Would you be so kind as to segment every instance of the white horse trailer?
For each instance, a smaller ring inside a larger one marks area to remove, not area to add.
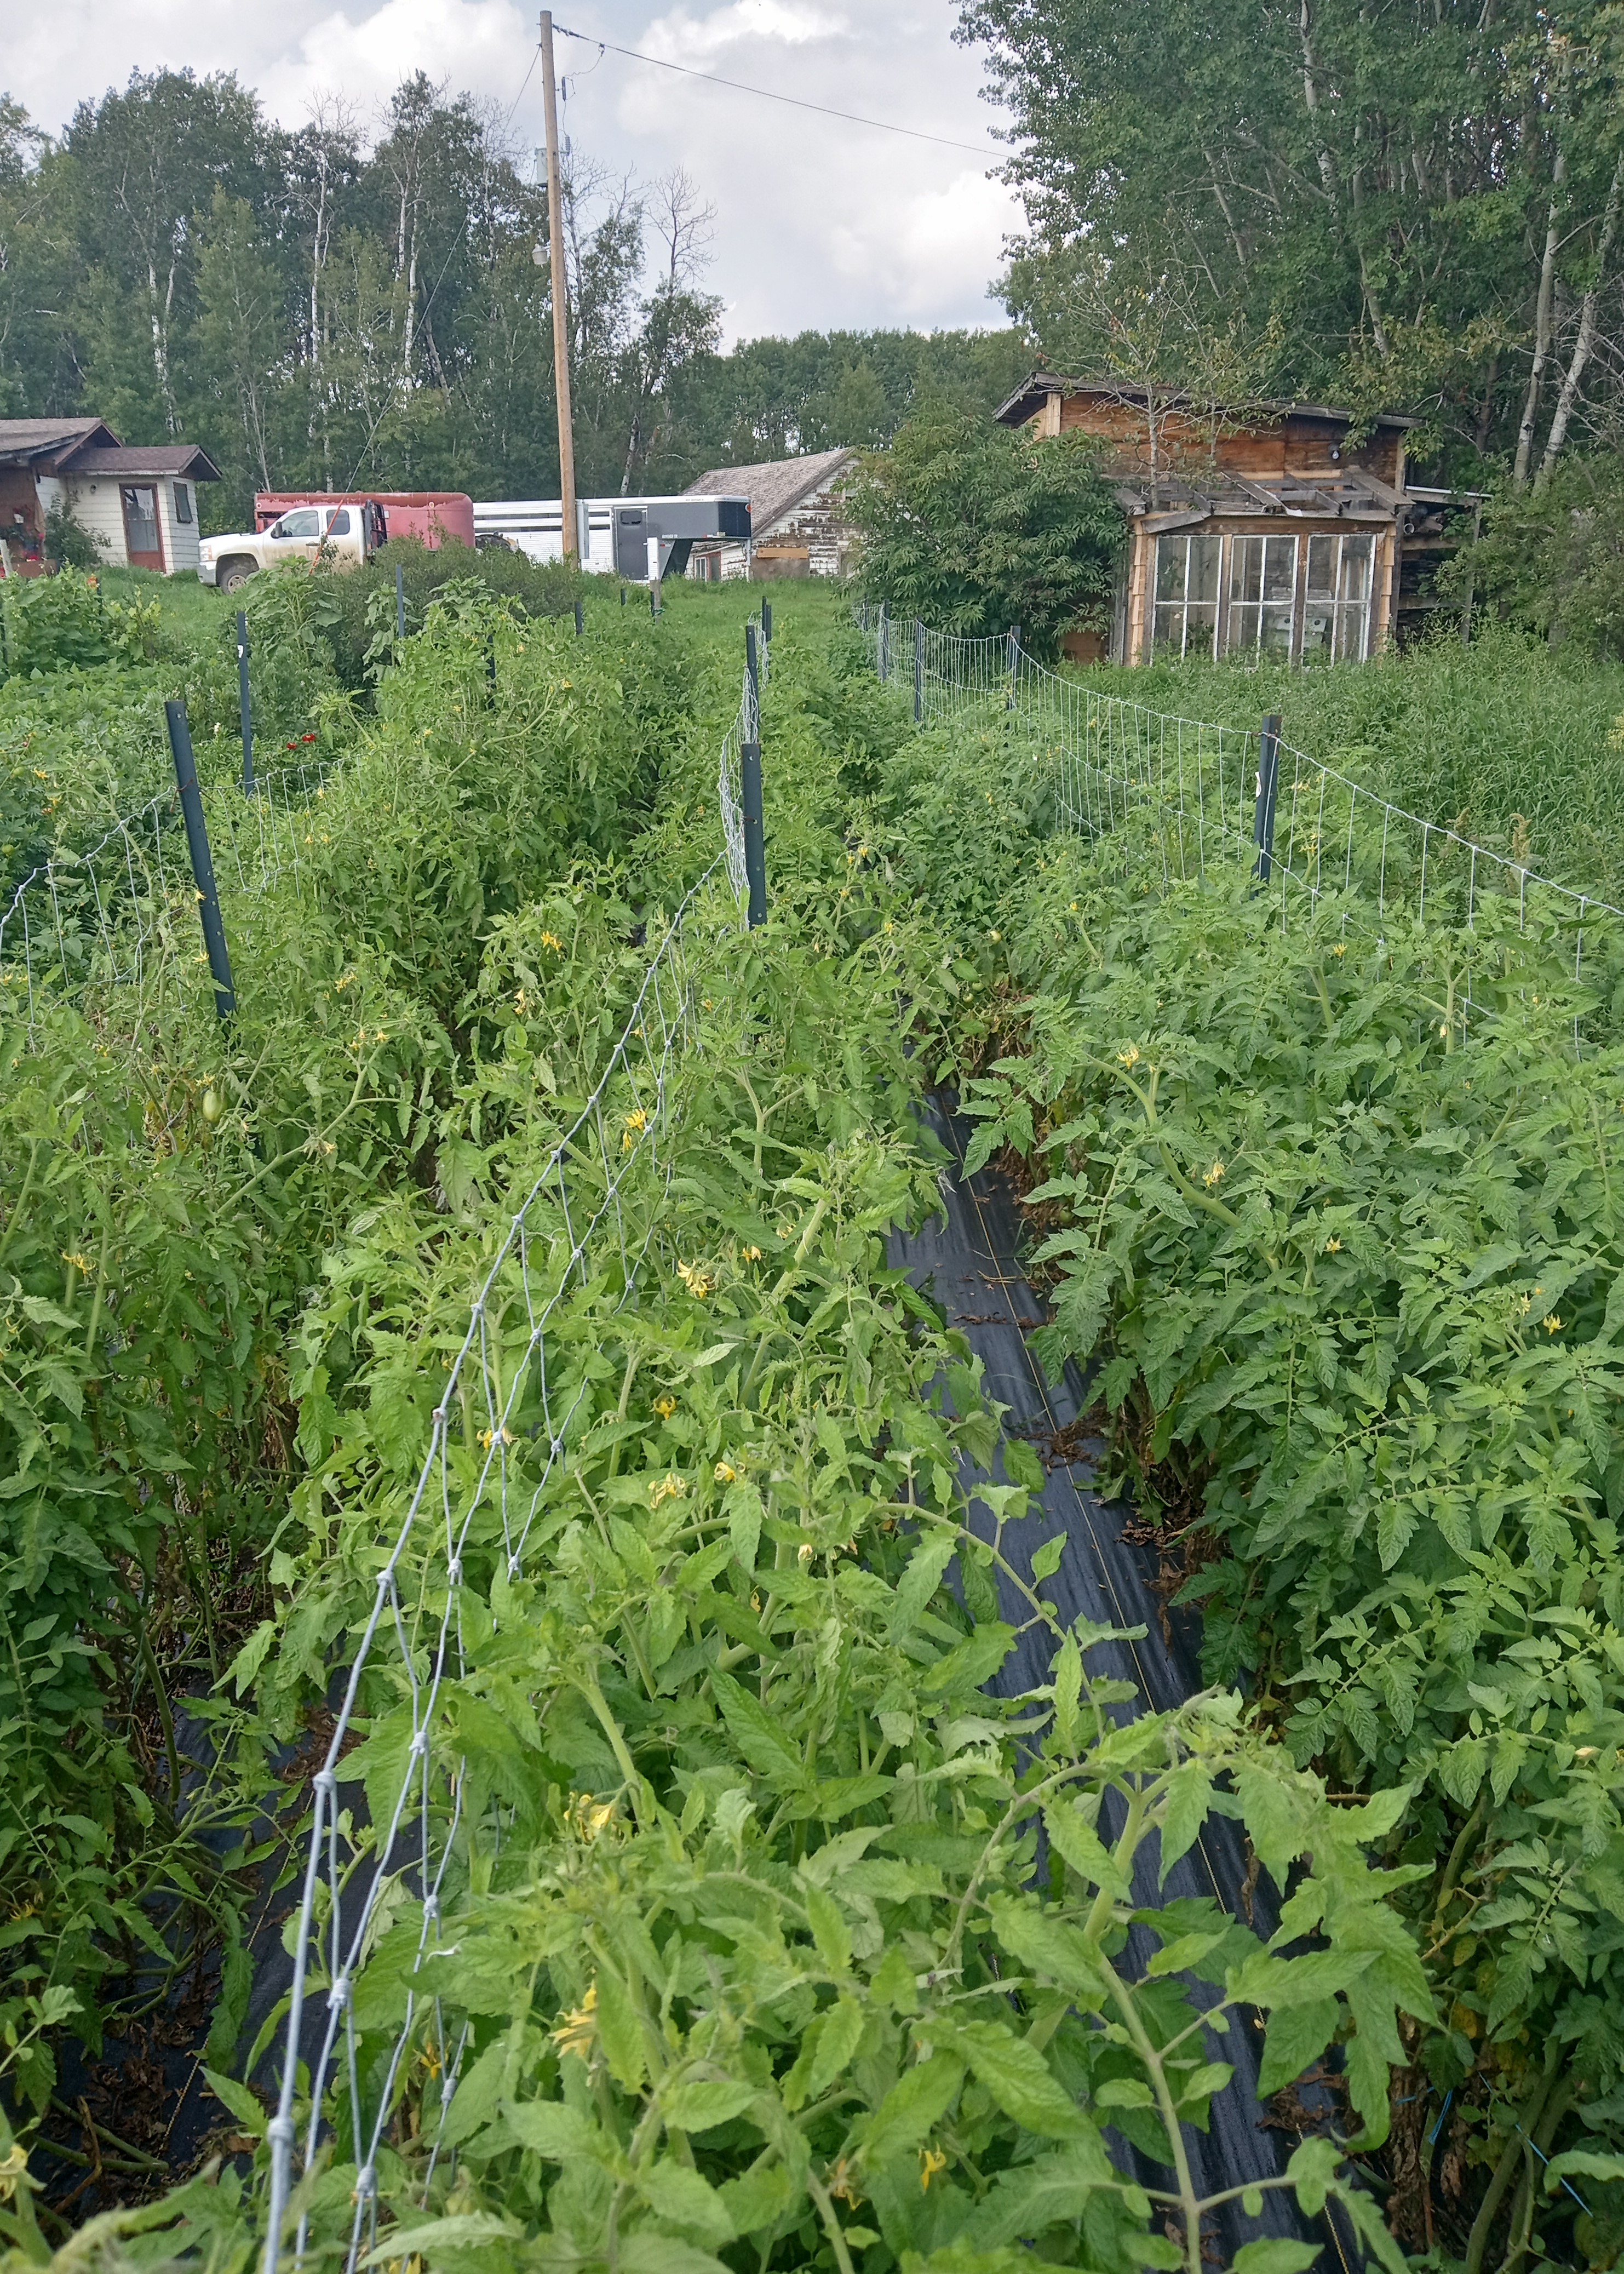
[[[577,502],[576,552],[584,570],[642,583],[684,572],[695,540],[720,538],[748,545],[751,533],[749,507],[746,497],[678,496],[583,500]],[[563,555],[561,502],[557,500],[475,502],[473,510],[476,538],[503,538],[537,561],[559,561]]]

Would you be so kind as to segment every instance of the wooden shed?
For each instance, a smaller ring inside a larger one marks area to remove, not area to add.
[[[1395,413],[1360,421],[1353,412],[1316,404],[1277,403],[1240,418],[1180,396],[1037,373],[998,410],[1000,422],[1049,436],[1079,431],[1101,437],[1130,531],[1111,635],[1073,634],[1065,645],[1078,659],[1141,663],[1154,656],[1270,657],[1297,662],[1367,659],[1401,631],[1402,606],[1421,612],[1432,604],[1416,579],[1402,575],[1407,535],[1428,528],[1432,566],[1438,553],[1439,491],[1426,492],[1427,505],[1407,491],[1405,438],[1415,421]]]
[[[749,503],[752,535],[747,544],[695,542],[688,574],[703,581],[748,576],[756,579],[846,574],[853,538],[840,506],[839,488],[855,464],[857,451],[844,448],[784,460],[717,469],[702,475],[684,493],[690,496],[745,496]]]
[[[12,574],[41,573],[46,515],[63,504],[93,539],[107,566],[143,568],[167,574],[196,573],[199,556],[197,484],[221,478],[207,454],[196,445],[124,446],[105,422],[94,418],[0,419],[0,534]]]

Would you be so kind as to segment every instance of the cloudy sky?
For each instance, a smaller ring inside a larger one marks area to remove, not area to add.
[[[952,43],[949,0],[561,0],[554,22],[675,63],[975,146],[956,150],[758,100],[559,38],[558,66],[566,81],[565,129],[576,147],[611,169],[652,177],[681,162],[717,209],[710,286],[725,297],[729,339],[817,327],[991,325],[1004,320],[986,290],[1018,212],[1010,193],[989,176],[997,112],[981,99],[980,58]],[[514,112],[511,137],[526,152],[544,138],[538,74],[520,91],[536,49],[536,14],[515,0],[0,0],[0,83],[54,132],[86,99],[139,68],[234,69],[284,124],[297,124],[315,96],[340,94],[365,123],[375,123],[395,83],[414,68]]]

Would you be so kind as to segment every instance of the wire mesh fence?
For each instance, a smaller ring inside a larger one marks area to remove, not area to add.
[[[52,1005],[115,990],[146,990],[160,982],[182,999],[209,986],[197,960],[197,895],[189,862],[179,793],[172,787],[111,825],[102,837],[83,850],[60,849],[23,877],[0,905],[0,1016],[17,1016],[31,1036]],[[227,785],[203,792],[218,885],[226,895],[260,893],[286,877],[297,894],[304,891],[305,851],[320,831],[321,802],[339,760],[311,758],[260,776],[252,798]]]
[[[606,1283],[617,1308],[633,1302],[644,1263],[659,1250],[680,1114],[680,1072],[695,1042],[697,960],[690,953],[693,921],[715,885],[745,898],[739,754],[760,733],[756,690],[747,670],[738,708],[722,739],[718,764],[722,847],[665,926],[627,1020],[583,1104],[549,1152],[485,1271],[432,1414],[432,1436],[410,1498],[380,1545],[375,1598],[344,1680],[322,1766],[313,1781],[276,2112],[267,2129],[272,2154],[265,2274],[307,2262],[308,2216],[284,2239],[297,2174],[316,2170],[324,2137],[349,2153],[357,2172],[345,2269],[353,2270],[377,2243],[378,2173],[410,2063],[425,2061],[439,2077],[441,2133],[461,2080],[469,2027],[450,2027],[433,1989],[432,1962],[447,1908],[501,1849],[500,1805],[471,1803],[468,1758],[445,1710],[448,1692],[464,1673],[468,1623],[491,1620],[492,1581],[522,1579],[528,1545],[562,1487],[590,1377],[557,1347],[560,1309]],[[394,1706],[410,1713],[410,1736],[387,1811],[355,1834],[340,1789],[342,1760],[359,1720]],[[363,1976],[386,1931],[398,1931],[403,1916],[415,1926],[415,1954],[403,2014],[383,2066],[363,2064],[355,2007]],[[440,2155],[436,2138],[422,2184],[425,2201]]]
[[[923,726],[951,719],[998,723],[1053,771],[1060,832],[1099,840],[1125,832],[1160,856],[1164,883],[1206,877],[1210,864],[1249,870],[1285,927],[1327,916],[1344,940],[1357,938],[1383,952],[1404,926],[1451,929],[1461,939],[1461,970],[1444,1016],[1464,1026],[1527,981],[1508,943],[1520,940],[1547,961],[1555,957],[1583,987],[1603,945],[1624,945],[1624,912],[1597,894],[1545,877],[1522,861],[1406,809],[1281,737],[1277,718],[1250,729],[1164,712],[1053,670],[1025,653],[1016,633],[969,639],[891,618],[883,608],[859,608],[858,621],[882,681],[913,689],[914,718]],[[1582,1020],[1575,1013],[1575,1046],[1583,1047]]]
[[[748,888],[744,827],[742,770],[744,745],[760,738],[759,705],[756,688],[748,667],[743,671],[740,706],[723,739],[718,757],[718,792],[724,838],[724,855],[728,879],[736,903],[744,904]],[[764,682],[770,666],[767,642],[761,649],[761,677]]]

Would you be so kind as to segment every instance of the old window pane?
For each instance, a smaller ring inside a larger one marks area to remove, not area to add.
[[[1362,660],[1368,652],[1375,540],[1372,532],[1342,536],[1315,536],[1309,540],[1306,601],[1302,650],[1304,661]]]
[[[1177,536],[1161,537],[1157,543],[1154,601],[1153,610],[1153,646],[1157,652],[1177,656],[1211,655],[1214,652],[1222,542],[1216,536]]]
[[[157,554],[160,547],[156,491],[149,486],[130,486],[123,488],[122,494],[127,547],[130,553]]]
[[[1342,538],[1337,599],[1337,631],[1335,652],[1338,660],[1361,660],[1367,654],[1375,541],[1372,533]]]
[[[189,486],[184,482],[177,481],[174,486],[175,517],[177,524],[185,526],[192,524],[192,516]]]
[[[1234,655],[1290,655],[1298,542],[1295,536],[1242,536],[1230,539],[1229,606],[1225,652]]]

